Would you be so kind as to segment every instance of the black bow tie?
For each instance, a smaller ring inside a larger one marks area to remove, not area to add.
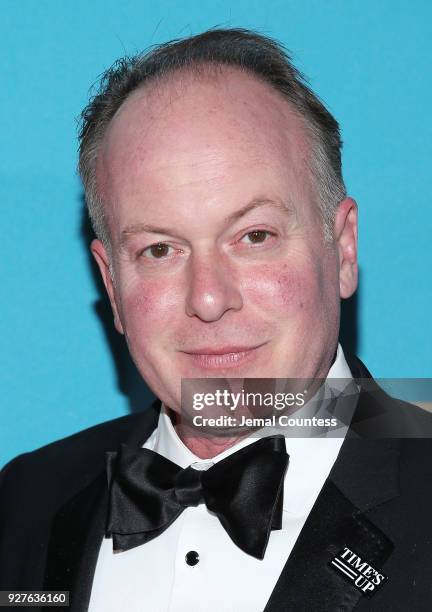
[[[122,446],[118,452],[108,454],[107,466],[110,497],[107,532],[113,537],[113,551],[123,551],[145,543],[161,534],[182,512],[186,507],[205,503],[208,509],[216,515],[234,543],[247,553],[263,560],[271,529],[281,529],[282,519],[283,483],[289,457],[286,451],[284,436],[276,435],[260,439],[223,459],[205,471],[196,470],[192,467],[182,468],[155,452],[147,449]]]

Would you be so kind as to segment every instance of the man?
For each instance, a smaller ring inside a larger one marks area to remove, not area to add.
[[[337,610],[430,609],[432,542],[430,526],[430,441],[405,439],[410,424],[422,432],[431,427],[429,417],[417,408],[389,399],[373,382],[363,390],[347,434],[323,439],[286,438],[279,436],[246,436],[250,431],[235,426],[219,436],[190,425],[193,408],[181,402],[181,379],[352,379],[359,383],[370,375],[358,360],[347,360],[338,342],[340,298],[349,298],[357,287],[357,206],[346,194],[341,173],[339,125],[307,87],[278,45],[264,37],[244,30],[213,30],[116,64],[103,78],[100,92],[83,113],[79,164],[96,237],[91,246],[111,303],[116,329],[124,335],[137,368],[162,403],[143,413],[100,425],[15,460],[3,470],[1,492],[1,589],[69,590],[73,610]],[[357,439],[363,433],[380,440]]]

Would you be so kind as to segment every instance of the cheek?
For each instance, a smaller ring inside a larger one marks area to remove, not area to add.
[[[320,280],[315,267],[306,263],[295,266],[291,264],[286,263],[257,269],[251,275],[247,291],[255,304],[268,311],[281,311],[288,316],[301,312],[305,313],[311,310],[316,310],[316,306],[320,299]]]
[[[166,328],[167,324],[177,310],[180,297],[180,291],[175,287],[168,287],[167,284],[160,281],[139,281],[131,285],[121,291],[121,311],[122,319],[126,332],[129,337],[150,337],[156,334],[160,334],[162,329]]]

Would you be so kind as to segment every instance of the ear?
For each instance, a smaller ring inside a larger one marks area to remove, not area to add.
[[[357,287],[358,279],[357,246],[358,228],[357,206],[355,201],[350,198],[345,198],[339,205],[336,213],[335,222],[335,240],[337,245],[339,258],[339,272],[340,294],[341,298],[349,298],[355,291]]]
[[[99,239],[94,239],[91,244],[90,248],[93,255],[99,268],[102,278],[104,284],[109,297],[114,318],[114,324],[118,332],[123,334],[124,332],[119,315],[118,309],[115,297],[115,291],[110,269],[109,257],[103,244]]]

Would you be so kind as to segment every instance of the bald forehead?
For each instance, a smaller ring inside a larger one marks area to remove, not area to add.
[[[102,147],[102,155],[114,162],[126,163],[134,160],[149,161],[158,150],[164,158],[172,152],[178,155],[184,142],[185,148],[191,141],[204,152],[210,153],[212,145],[225,138],[229,139],[239,152],[258,155],[262,144],[262,155],[270,148],[283,150],[287,145],[296,148],[302,161],[307,156],[309,147],[303,120],[280,93],[254,76],[232,67],[211,67],[198,73],[179,72],[135,91],[119,109],[108,127]]]
[[[143,112],[147,112],[149,121],[156,121],[161,118],[165,118],[170,111],[175,112],[189,101],[193,101],[197,104],[204,103],[209,113],[222,106],[225,110],[228,106],[239,102],[248,110],[256,113],[259,103],[266,102],[265,111],[275,119],[282,121],[303,123],[301,117],[294,111],[286,97],[256,75],[236,67],[211,64],[205,64],[194,68],[180,69],[170,74],[159,77],[140,87],[130,95],[118,110],[110,124],[110,130],[126,114],[135,111],[139,114]],[[258,95],[257,105],[253,103]]]

